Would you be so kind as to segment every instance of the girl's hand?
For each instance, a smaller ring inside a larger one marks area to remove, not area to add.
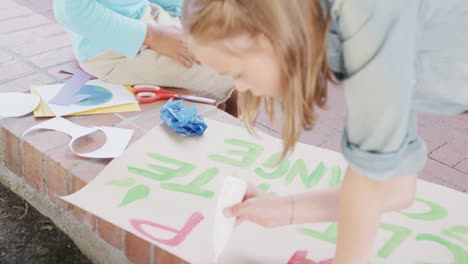
[[[193,62],[199,63],[197,59],[189,49],[182,30],[178,28],[171,26],[156,26],[147,24],[147,32],[144,44],[161,54],[169,57],[174,60],[179,62],[189,68],[192,66]]]
[[[254,186],[250,185],[248,188],[246,196],[244,197],[244,201],[231,207],[225,208],[225,215],[228,217],[237,217],[237,224],[240,224],[244,220],[252,222],[265,227],[275,227],[287,225],[291,223],[292,209],[292,205],[290,197],[283,197],[271,195],[263,192]]]

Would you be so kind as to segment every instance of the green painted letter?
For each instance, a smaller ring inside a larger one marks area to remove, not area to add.
[[[150,193],[150,189],[148,186],[144,185],[137,185],[128,190],[128,191],[118,207],[121,207],[134,202],[140,200],[144,199],[148,197]]]
[[[443,230],[442,233],[447,236],[459,241],[464,244],[468,246],[468,240],[462,236],[464,235],[468,235],[468,227],[466,226],[454,226],[452,229],[448,230]]]
[[[421,234],[416,237],[416,240],[420,240],[431,241],[439,244],[445,247],[452,253],[453,257],[454,257],[452,261],[448,261],[447,263],[460,264],[464,264],[468,263],[468,253],[462,248],[452,243],[437,236],[430,234]],[[424,263],[428,263],[426,262],[418,262],[418,264]]]
[[[306,228],[298,228],[297,231],[301,234],[315,238],[324,241],[334,244],[336,244],[337,236],[337,223],[333,223],[328,226],[328,227],[324,232],[320,232],[312,229]]]
[[[342,171],[340,167],[338,166],[334,166],[336,167],[331,168],[330,173],[329,183],[329,187],[333,187],[340,184],[342,180]]]
[[[307,169],[305,162],[301,159],[298,159],[293,165],[286,177],[286,184],[292,183],[294,179],[299,174],[303,184],[307,188],[313,187],[318,184],[325,174],[327,169],[323,162],[320,162],[314,171],[309,175]]]
[[[201,188],[211,181],[215,177],[220,173],[219,169],[215,168],[210,168],[191,181],[188,185],[184,185],[172,183],[161,183],[161,188],[168,190],[190,194],[200,196],[206,198],[211,198],[215,192]]]
[[[443,207],[432,202],[425,200],[417,198],[415,200],[426,205],[430,208],[430,210],[424,213],[413,213],[399,212],[404,215],[405,215],[410,218],[418,220],[429,221],[439,220],[445,218],[448,214],[447,210]]]
[[[411,234],[411,230],[407,228],[393,225],[385,224],[381,224],[380,227],[381,228],[385,230],[389,231],[393,233],[393,235],[388,241],[380,250],[377,255],[382,258],[385,258],[392,254],[394,250],[400,246],[402,242],[408,238]]]
[[[262,164],[263,167],[273,169],[271,172],[265,172],[265,170],[261,168],[258,168],[255,170],[256,174],[263,178],[268,179],[277,179],[281,177],[289,170],[290,162],[286,159],[283,160],[278,163],[280,156],[281,158],[281,153],[277,153],[272,155],[267,159],[267,161]]]
[[[164,181],[176,178],[177,177],[183,177],[187,175],[191,172],[197,168],[192,164],[177,160],[161,155],[154,153],[147,153],[148,156],[153,159],[163,163],[167,163],[178,167],[176,169],[152,164],[147,165],[152,171],[134,167],[131,166],[127,168],[129,172],[138,175],[154,180],[159,181]]]
[[[245,169],[250,167],[260,156],[264,148],[257,144],[246,141],[235,139],[227,139],[224,141],[226,145],[227,144],[245,148],[245,150],[230,150],[226,153],[233,156],[239,156],[241,159],[234,159],[221,155],[214,154],[209,156],[208,158],[213,161],[226,164]]]

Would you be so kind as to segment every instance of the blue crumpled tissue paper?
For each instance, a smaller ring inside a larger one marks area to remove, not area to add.
[[[174,101],[171,98],[162,108],[160,111],[160,116],[163,121],[170,129],[179,134],[187,136],[199,136],[203,135],[204,131],[206,130],[207,126],[202,116],[197,115],[197,110],[196,106],[184,107],[182,104],[182,100],[178,100]]]

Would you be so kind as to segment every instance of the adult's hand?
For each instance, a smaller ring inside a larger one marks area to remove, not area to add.
[[[169,57],[174,60],[179,62],[187,67],[191,67],[194,62],[199,63],[197,59],[189,49],[184,35],[182,30],[176,27],[172,26],[162,26],[147,24],[147,32],[144,43],[146,45],[157,52],[161,54]]]

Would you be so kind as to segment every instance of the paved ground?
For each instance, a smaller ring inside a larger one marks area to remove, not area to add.
[[[53,11],[53,0],[13,0],[17,3],[30,9],[34,10],[35,13],[40,14],[52,20],[54,20]]]
[[[52,0],[13,0],[27,8],[8,9],[8,0],[2,0],[0,7],[0,92],[13,91],[26,91],[29,84],[59,82],[64,76],[57,74],[57,68],[63,65],[73,63],[72,50],[67,36],[59,26],[51,24],[49,19],[53,19]],[[22,218],[25,206],[24,201],[0,186],[0,263],[88,263],[86,259],[76,250],[71,242],[45,218],[30,208],[28,214]],[[427,144],[429,152],[429,160],[425,169],[421,174],[421,178],[433,182],[464,192],[468,192],[468,113],[455,117],[436,117],[422,114],[419,118],[419,130]],[[321,119],[314,131],[305,133],[300,141],[339,151],[339,143],[343,130],[344,120],[346,113],[342,90],[338,88],[331,88],[328,109],[320,112]],[[269,123],[264,114],[259,117],[260,124],[279,133],[278,125],[275,126]],[[43,15],[44,19],[30,18],[31,12]],[[8,218],[2,218],[3,213],[9,214]],[[47,260],[42,257],[47,255],[51,258]],[[36,31],[41,28],[40,34]]]

